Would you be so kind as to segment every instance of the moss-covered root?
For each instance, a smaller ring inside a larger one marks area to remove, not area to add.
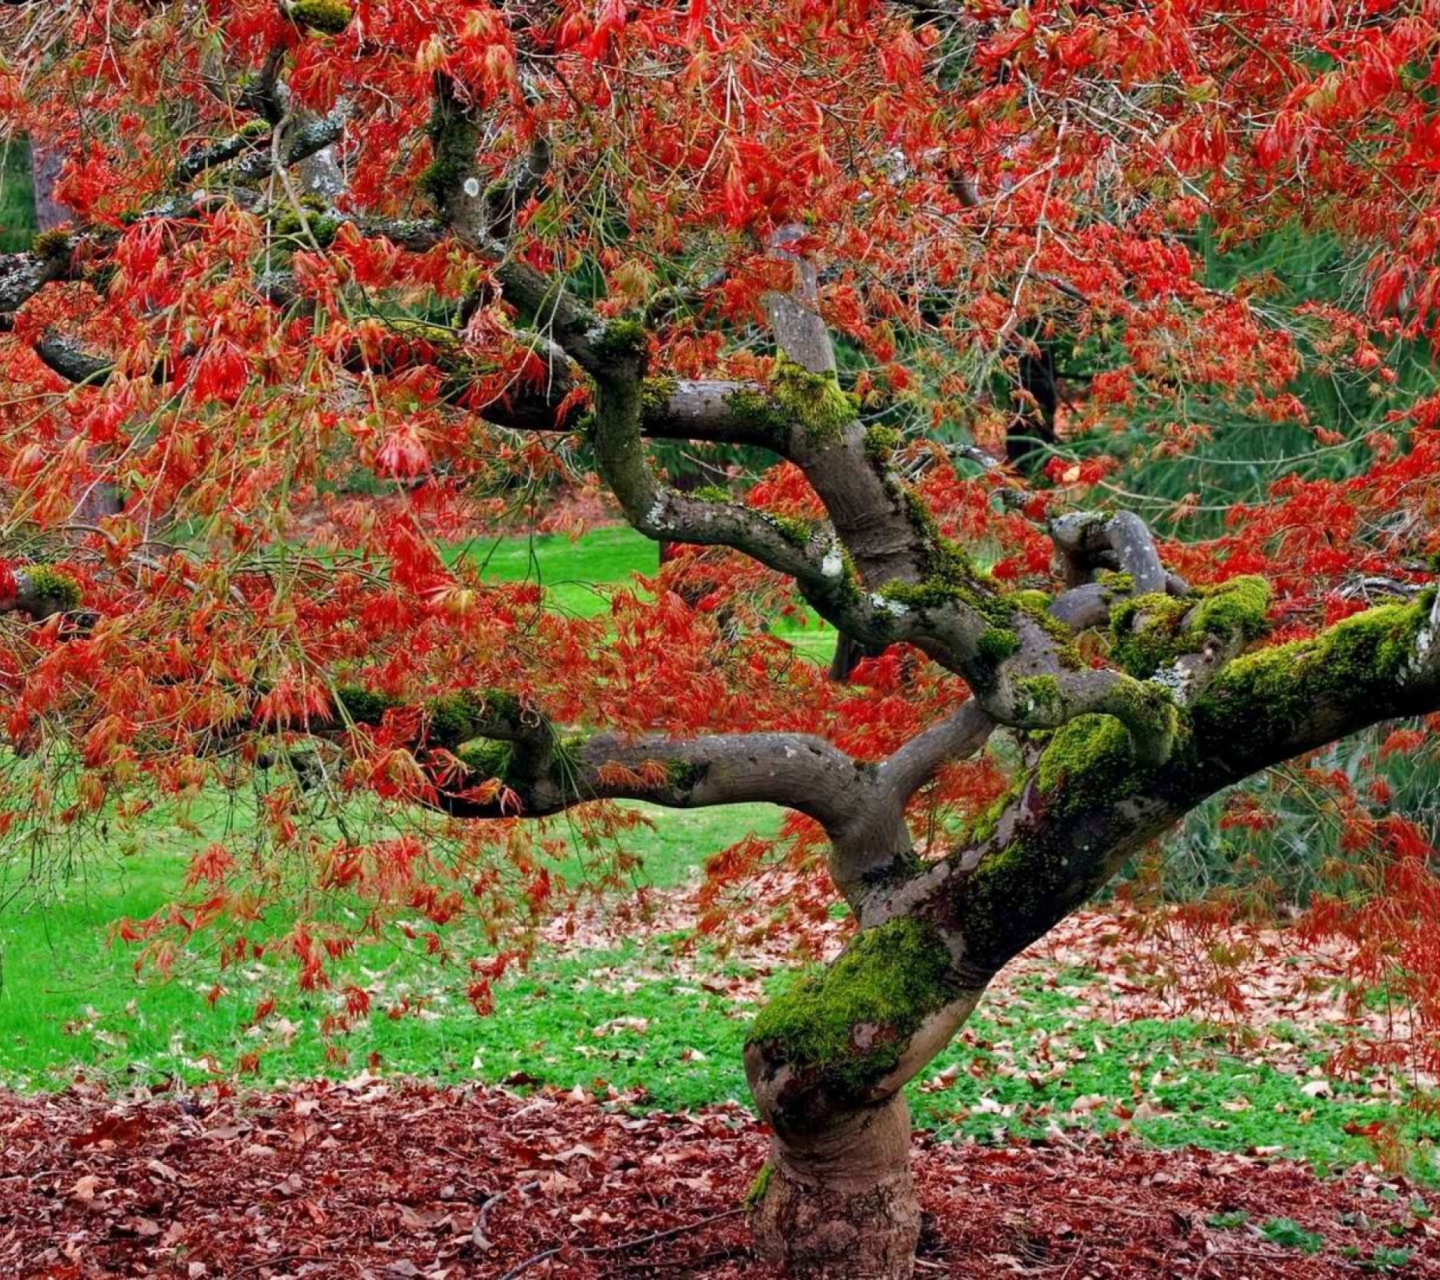
[[[909,918],[898,918],[861,932],[832,964],[801,978],[760,1012],[747,1039],[747,1056],[757,1059],[763,1076],[776,1077],[787,1071],[774,1102],[776,1111],[809,1111],[822,1094],[827,1109],[861,1104],[875,1095],[878,1087],[895,1072],[921,1025],[958,996],[950,950],[934,925]]]

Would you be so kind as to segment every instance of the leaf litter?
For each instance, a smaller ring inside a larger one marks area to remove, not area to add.
[[[103,1276],[236,1277],[478,1278],[493,1280],[528,1262],[525,1275],[577,1278],[690,1276],[726,1280],[769,1275],[750,1255],[742,1201],[766,1154],[765,1131],[735,1103],[679,1114],[638,1114],[630,1099],[585,1090],[524,1092],[500,1087],[439,1089],[366,1073],[344,1083],[313,1082],[269,1092],[139,1090],[118,1099],[89,1084],[51,1095],[0,1094],[0,1275],[62,1279]],[[917,1182],[925,1217],[919,1275],[1117,1277],[1340,1277],[1366,1272],[1440,1277],[1440,1233],[1421,1194],[1408,1181],[1361,1166],[1322,1180],[1294,1161],[1198,1150],[1159,1151],[1122,1136],[1080,1135],[999,1147],[941,1142],[922,1132],[914,1148]]]

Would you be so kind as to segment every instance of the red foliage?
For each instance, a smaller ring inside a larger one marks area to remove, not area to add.
[[[966,695],[912,652],[892,650],[838,689],[757,625],[794,599],[776,577],[733,555],[687,552],[616,598],[605,621],[552,612],[534,584],[498,585],[440,547],[494,511],[497,490],[539,491],[574,470],[576,440],[548,444],[486,424],[478,411],[538,382],[540,363],[484,256],[453,243],[406,248],[349,220],[330,237],[288,227],[292,202],[272,179],[262,199],[232,199],[208,176],[177,183],[176,157],[241,134],[240,88],[274,53],[296,118],[347,105],[341,214],[362,219],[416,214],[437,74],[485,117],[476,163],[498,180],[545,137],[565,178],[515,211],[514,256],[589,284],[604,315],[634,312],[681,283],[694,297],[656,324],[651,362],[674,376],[757,377],[767,368],[745,336],[780,277],[770,233],[801,223],[804,252],[824,263],[820,312],[855,354],[866,413],[906,412],[932,462],[916,489],[946,533],[985,550],[1003,583],[1054,588],[1041,518],[1073,496],[1113,497],[1110,459],[1049,463],[1054,490],[1022,493],[1003,467],[976,479],[937,449],[960,429],[993,444],[1014,410],[991,395],[991,375],[1039,337],[1115,355],[1063,417],[1066,434],[1106,436],[1148,398],[1242,397],[1261,419],[1307,424],[1322,448],[1335,437],[1288,388],[1306,358],[1365,375],[1385,395],[1391,344],[1440,337],[1440,127],[1435,119],[1434,6],[1395,3],[1208,6],[975,5],[945,30],[869,0],[560,4],[551,12],[481,0],[360,0],[343,31],[314,31],[269,0],[192,7],[98,0],[84,6],[4,6],[0,104],[8,126],[65,156],[58,194],[86,235],[47,249],[65,264],[0,337],[0,469],[7,536],[20,530],[80,584],[93,626],[3,626],[0,693],[10,743],[29,760],[65,760],[68,776],[21,768],[0,778],[0,819],[63,841],[106,820],[132,824],[160,797],[184,803],[211,783],[236,788],[333,712],[340,685],[419,705],[455,689],[507,689],[558,723],[628,733],[792,729],[823,734],[867,761],[888,752]],[[304,919],[273,949],[293,957],[302,987],[325,987],[332,958],[403,917],[403,938],[440,952],[438,928],[468,911],[496,943],[514,944],[566,899],[552,834],[507,821],[461,828],[422,818],[404,839],[322,829],[312,789],[271,774],[257,857],[213,848],[196,858],[176,906],[120,929],[163,968],[196,930],[220,927],[228,955],[269,907],[302,903]],[[1165,551],[1196,584],[1259,571],[1275,583],[1277,639],[1293,639],[1362,606],[1355,579],[1419,586],[1440,543],[1440,396],[1396,409],[1364,472],[1342,480],[1279,476],[1267,504],[1231,510],[1222,537]],[[1311,926],[1373,936],[1373,977],[1400,948],[1418,1007],[1432,1011],[1440,954],[1419,922],[1438,918],[1425,838],[1334,777],[1321,782],[1358,853],[1380,852],[1369,893],[1319,904]],[[1277,319],[1260,281],[1224,293],[1206,286],[1196,233],[1238,245],[1291,225],[1338,237],[1365,269],[1351,306],[1301,307]],[[393,815],[443,783],[444,757],[420,758],[399,713],[339,736],[320,753],[321,793],[375,803]],[[711,866],[711,920],[773,860],[805,876],[820,858],[814,828],[794,822],[780,852],[740,844]],[[1005,786],[997,764],[950,769],[916,802],[916,824],[980,812]],[[596,885],[622,884],[626,856],[597,854],[638,818],[600,806],[578,817]],[[35,354],[53,331],[110,355],[111,376],[71,386]],[[818,504],[796,468],[776,467],[745,498],[778,517],[814,515]],[[476,301],[454,348],[414,332],[414,318],[452,313],[462,295]],[[1157,456],[1184,454],[1205,428],[1180,419],[1153,429]],[[85,499],[111,485],[125,495],[120,512],[81,520]],[[1384,755],[1425,749],[1413,726],[1390,736]],[[1261,830],[1265,814],[1237,805],[1226,822]],[[581,425],[584,391],[565,397],[564,422]],[[817,890],[790,903],[802,917],[824,909]],[[0,602],[13,598],[14,564],[0,562]],[[279,264],[294,295],[277,305],[271,275]],[[448,383],[458,360],[473,384],[457,399]],[[349,491],[358,476],[384,490],[379,501]],[[340,890],[376,910],[334,910]],[[488,1007],[488,977],[477,975],[470,999]]]

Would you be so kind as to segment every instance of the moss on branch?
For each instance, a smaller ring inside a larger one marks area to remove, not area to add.
[[[1285,731],[1313,718],[1336,718],[1373,708],[1378,715],[1390,704],[1401,710],[1406,683],[1419,669],[1418,641],[1428,622],[1429,602],[1424,599],[1414,604],[1382,606],[1345,619],[1314,638],[1266,648],[1235,659],[1219,674],[1192,707],[1191,716],[1196,733],[1226,755],[1263,750]]]
[[[467,689],[428,700],[426,707],[429,743],[452,751],[473,739],[481,737],[501,723],[512,727],[518,724],[521,711],[519,701],[512,693],[492,690],[480,694]]]
[[[986,853],[964,881],[960,909],[967,958],[986,968],[997,968],[1093,892],[1111,850],[1107,841],[1079,842],[1073,837],[1093,812],[1111,813],[1117,803],[1137,794],[1150,774],[1137,760],[1131,735],[1117,719],[1107,715],[1084,715],[1067,722],[1051,735],[1034,771],[973,825],[970,847],[994,838],[1004,814],[1022,802],[1023,816],[1004,843]]]
[[[454,216],[466,180],[472,177],[479,140],[479,126],[450,90],[437,92],[426,129],[432,145],[432,160],[417,180],[420,190],[443,215]]]
[[[70,232],[57,228],[36,233],[31,242],[31,253],[38,259],[49,264],[69,265],[74,249],[74,242]]]
[[[842,429],[859,415],[859,399],[841,388],[835,373],[814,373],[782,356],[776,363],[770,379],[770,391],[776,402],[792,421],[796,422],[812,441],[820,443],[838,439]]]
[[[22,570],[26,584],[27,610],[46,616],[56,613],[74,611],[79,607],[82,597],[80,586],[75,578],[47,564],[26,565]]]
[[[456,750],[454,754],[467,768],[481,778],[505,781],[513,763],[513,746],[507,742],[480,740],[466,745]]]
[[[352,724],[374,726],[381,724],[386,711],[398,705],[398,701],[392,697],[357,686],[343,685],[335,689],[335,701],[344,718]]]
[[[896,451],[900,448],[903,438],[901,432],[893,428],[884,426],[871,426],[864,433],[864,448],[867,458],[878,467],[883,467],[888,464]]]
[[[644,323],[633,319],[615,319],[606,323],[593,340],[592,345],[596,356],[607,361],[619,361],[644,357],[647,351],[648,339]],[[641,396],[641,406],[643,412],[647,394],[642,381]]]
[[[858,416],[859,398],[842,389],[834,373],[814,373],[782,356],[777,360],[765,389],[737,388],[726,395],[725,402],[736,419],[754,434],[781,442],[797,427],[811,443],[819,444],[837,440],[843,428]]]
[[[344,0],[296,0],[288,7],[289,17],[298,24],[318,33],[337,35],[343,32],[353,19],[353,11]]]
[[[1184,654],[1200,652],[1209,636],[1244,644],[1265,634],[1271,590],[1263,578],[1245,576],[1181,597],[1152,593],[1124,600],[1111,611],[1112,658],[1124,671],[1143,680]]]

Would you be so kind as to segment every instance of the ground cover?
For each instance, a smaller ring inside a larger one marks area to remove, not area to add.
[[[762,1277],[769,1274],[749,1256],[742,1201],[765,1157],[766,1140],[748,1111],[729,1105],[676,1114],[639,1114],[626,1098],[599,1100],[584,1090],[523,1095],[503,1088],[399,1088],[364,1073],[336,1085],[312,1083],[280,1093],[230,1095],[213,1090],[117,1100],[87,1090],[28,1098],[0,1095],[0,1272],[61,1278],[106,1275],[219,1276],[479,1277]],[[1440,1244],[1429,1200],[1405,1179],[1360,1170],[1322,1180],[1292,1161],[1187,1149],[1165,1153],[1116,1136],[996,1149],[920,1139],[915,1165],[925,1219],[917,1274],[974,1277],[1024,1275],[1326,1278],[1367,1274],[1440,1275]]]

